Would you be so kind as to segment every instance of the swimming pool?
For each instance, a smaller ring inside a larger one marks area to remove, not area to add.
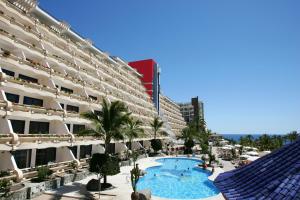
[[[216,195],[219,193],[218,189],[214,186],[213,182],[208,179],[211,173],[205,170],[200,169],[195,167],[201,162],[200,160],[184,158],[163,158],[155,161],[162,163],[162,166],[157,166],[151,167],[146,169],[147,173],[144,177],[140,178],[137,187],[138,190],[147,189],[151,189],[152,195],[165,198],[178,199],[197,199],[204,198]]]

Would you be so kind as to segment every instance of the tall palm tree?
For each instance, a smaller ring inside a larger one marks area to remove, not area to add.
[[[297,133],[297,131],[293,131],[289,133],[286,135],[286,137],[289,142],[293,142],[297,140],[298,137],[300,137],[300,134]]]
[[[258,139],[258,142],[259,148],[261,151],[266,150],[270,150],[271,148],[272,143],[271,138],[269,135],[265,134],[261,135]]]
[[[180,139],[184,140],[184,144],[187,150],[186,153],[191,153],[191,149],[194,145],[194,138],[195,140],[198,136],[197,128],[195,126],[191,125],[189,125],[189,126],[183,129],[180,136],[176,137],[179,139]]]
[[[163,132],[159,130],[163,127],[164,122],[163,124],[163,121],[160,121],[159,117],[155,117],[153,121],[154,122],[150,122],[152,123],[150,124],[154,132],[154,139],[156,139],[157,133],[163,133]]]
[[[283,145],[283,137],[280,135],[275,135],[271,136],[272,143],[271,148],[271,150],[275,150],[281,148]]]
[[[129,140],[129,148],[131,151],[132,147],[132,141],[133,139],[143,135],[144,133],[144,129],[142,128],[141,127],[143,123],[139,120],[136,120],[132,118],[129,118],[128,122],[126,123],[125,130],[125,135]]]
[[[95,128],[90,129],[85,129],[79,134],[84,135],[91,135],[103,138],[105,142],[105,154],[108,154],[109,145],[112,139],[119,140],[125,139],[123,132],[124,126],[128,121],[128,119],[131,113],[129,113],[124,103],[119,101],[115,101],[111,103],[103,99],[102,106],[102,110],[97,113],[91,112],[86,112],[81,114],[82,117],[92,122]]]

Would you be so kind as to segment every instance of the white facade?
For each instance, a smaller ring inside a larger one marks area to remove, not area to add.
[[[176,137],[177,136],[181,135],[181,131],[186,127],[186,124],[180,112],[180,107],[176,103],[166,96],[160,94],[160,115],[166,125],[166,127],[173,135],[174,140]]]
[[[0,170],[13,170],[20,179],[26,173],[26,169],[45,164],[75,161],[78,165],[93,153],[103,151],[103,141],[92,137],[80,137],[76,135],[79,130],[90,126],[90,122],[80,117],[80,113],[88,111],[97,111],[101,110],[100,102],[105,98],[111,101],[118,100],[123,101],[127,106],[133,117],[140,119],[144,124],[146,137],[139,139],[147,141],[152,138],[150,123],[157,114],[154,106],[139,78],[141,75],[119,58],[110,56],[93,46],[90,40],[84,39],[72,31],[67,23],[58,21],[36,6],[36,1],[30,0],[19,1],[9,0],[0,0],[0,116],[0,152],[4,162],[0,162]],[[123,148],[119,141],[115,141],[117,150]]]

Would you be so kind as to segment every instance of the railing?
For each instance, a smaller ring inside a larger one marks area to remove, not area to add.
[[[8,76],[7,75],[5,79],[9,82],[18,84],[33,88],[34,89],[42,90],[43,91],[47,91],[51,93],[56,93],[56,89],[48,87],[48,86],[43,85],[29,82],[21,79]]]
[[[28,47],[28,48],[32,48],[38,51],[43,54],[45,54],[45,52],[43,49],[33,46],[22,40],[14,38],[16,37],[12,35],[11,35],[5,31],[1,30],[3,31],[0,32],[14,40],[19,42],[19,43],[24,45]],[[127,94],[132,95],[137,99],[135,103],[139,105],[142,109],[145,109],[145,105],[141,104],[142,103],[138,102],[142,100],[146,102],[144,103],[150,103],[144,99],[143,98],[144,94],[141,93],[141,95],[136,95],[137,90],[133,90],[131,91],[136,91],[132,93],[134,94],[128,94],[130,93],[126,92]],[[68,65],[70,65],[76,68],[76,65],[64,59],[59,57],[60,56],[50,55],[54,58],[63,62]],[[82,98],[81,97],[73,96],[71,97],[82,100]],[[74,79],[69,77],[64,76],[66,77],[63,78],[70,79],[72,80],[70,81],[74,81]],[[57,75],[61,77],[62,77],[62,75],[56,72],[53,73]],[[152,110],[150,105],[149,105],[149,109],[146,105],[146,109],[148,109]],[[91,71],[86,74],[91,75]],[[127,88],[129,86],[125,84],[124,84]],[[111,86],[114,84],[112,84],[107,83]],[[119,96],[115,94],[113,94],[116,96]],[[116,72],[114,71],[114,73],[118,73]],[[122,100],[124,98],[123,96]],[[127,79],[126,77],[125,79]],[[130,85],[129,87],[131,87]]]

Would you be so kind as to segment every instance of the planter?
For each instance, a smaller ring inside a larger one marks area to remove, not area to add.
[[[74,178],[74,174],[64,174],[62,178],[61,179],[61,186],[65,185],[71,182],[73,182]]]
[[[81,171],[78,170],[74,175],[74,177],[73,181],[79,181],[86,178],[90,173],[88,172],[90,171],[83,171],[79,170]]]
[[[72,173],[64,174],[61,178],[60,186],[65,185],[71,182],[78,181],[86,178],[90,173],[89,171],[85,170],[78,169],[80,170],[75,171],[77,170],[71,171],[75,173]]]
[[[59,188],[61,185],[61,178],[57,177],[56,178],[48,180],[42,181],[44,182],[39,182],[31,183],[27,190],[27,199],[30,199],[38,196],[45,192],[46,190],[50,190]]]
[[[2,193],[0,193],[0,200],[22,200],[26,199],[27,195],[27,189],[24,184],[15,184],[17,185],[12,185],[10,188],[10,192],[4,196],[4,194]]]
[[[60,187],[61,178],[58,177],[50,180],[46,180],[44,183],[44,187],[45,191],[47,190],[56,189]]]

